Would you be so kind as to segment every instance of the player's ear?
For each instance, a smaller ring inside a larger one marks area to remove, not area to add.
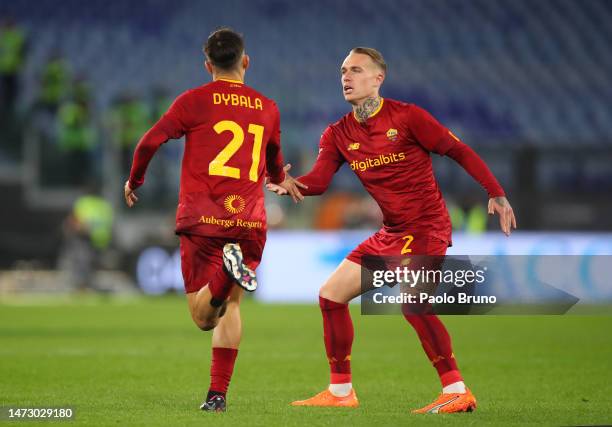
[[[204,64],[205,68],[209,74],[213,75],[213,71],[212,64],[207,60],[205,60]]]
[[[242,65],[244,70],[247,70],[250,64],[250,57],[246,54],[244,54],[242,60]]]

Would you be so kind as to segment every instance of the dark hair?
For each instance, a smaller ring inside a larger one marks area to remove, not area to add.
[[[387,65],[381,53],[377,50],[373,48],[365,47],[355,47],[349,52],[351,53],[364,54],[370,57],[375,64],[386,74],[387,70]]]
[[[244,41],[242,35],[227,27],[222,27],[210,34],[203,49],[208,61],[216,67],[226,70],[232,69],[238,62],[241,58],[244,51]]]

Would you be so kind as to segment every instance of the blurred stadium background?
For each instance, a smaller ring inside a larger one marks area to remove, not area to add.
[[[0,2],[0,72],[1,76],[0,155],[0,296],[24,293],[64,293],[81,288],[101,291],[166,293],[182,290],[177,240],[172,231],[183,142],[169,142],[151,163],[139,206],[129,212],[122,202],[122,190],[136,142],[180,92],[209,81],[202,65],[201,45],[210,31],[224,24],[244,33],[252,63],[246,82],[276,100],[281,109],[284,153],[297,175],[310,169],[316,155],[319,136],[325,126],[349,111],[340,91],[338,66],[351,47],[362,45],[380,48],[391,68],[381,94],[424,106],[484,157],[505,187],[517,214],[520,232],[510,239],[501,239],[496,222],[486,217],[486,193],[449,159],[435,158],[435,171],[453,217],[456,252],[577,254],[612,253],[612,29],[612,1],[542,0],[321,1],[295,2],[268,0],[211,2],[150,0],[136,2],[17,0]],[[284,301],[315,301],[318,285],[343,255],[380,225],[380,213],[347,166],[342,168],[326,195],[295,206],[287,199],[267,197],[270,233],[262,270],[262,299],[271,294]],[[308,269],[288,291],[282,269],[298,252]],[[610,290],[589,294],[593,300],[610,294]]]
[[[177,239],[173,233],[182,141],[168,142],[152,161],[138,207],[129,211],[123,204],[122,191],[135,143],[181,91],[210,81],[202,66],[201,45],[211,31],[226,24],[244,33],[252,62],[246,82],[276,100],[281,110],[284,152],[297,176],[313,164],[321,131],[349,110],[340,93],[339,65],[351,47],[362,45],[380,48],[391,68],[381,94],[422,105],[482,155],[505,187],[516,212],[520,230],[506,239],[486,213],[486,193],[450,159],[435,158],[435,171],[453,218],[455,254],[528,254],[535,264],[513,267],[528,286],[541,254],[577,255],[579,277],[562,277],[566,290],[587,302],[603,302],[609,312],[612,293],[608,275],[597,274],[594,255],[612,252],[612,0],[369,0],[251,1],[141,0],[137,1],[5,0],[0,1],[0,379],[0,405],[75,407],[78,425],[202,425],[202,415],[196,408],[208,382],[209,337],[192,325],[184,300]],[[434,397],[438,382],[409,326],[396,317],[360,316],[353,306],[356,331],[353,369],[363,407],[352,412],[296,411],[286,404],[323,388],[328,378],[316,301],[318,287],[349,250],[380,226],[380,213],[347,166],[342,168],[326,195],[296,206],[286,198],[267,197],[269,234],[255,299],[243,302],[245,333],[230,393],[230,411],[214,421],[220,425],[403,425],[412,420],[407,411]],[[479,399],[479,410],[473,415],[430,420],[446,424],[505,424],[604,425],[611,420],[610,316],[446,316],[464,375]]]

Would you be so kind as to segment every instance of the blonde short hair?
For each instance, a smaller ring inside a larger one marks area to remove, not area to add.
[[[365,47],[355,47],[349,52],[351,53],[364,54],[370,57],[375,64],[386,74],[387,70],[387,65],[381,53],[377,50],[373,48]]]

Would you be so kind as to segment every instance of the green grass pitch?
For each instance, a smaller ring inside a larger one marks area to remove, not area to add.
[[[435,415],[412,415],[409,410],[429,403],[440,390],[438,380],[410,326],[399,316],[361,316],[357,305],[353,309],[356,337],[353,349],[353,380],[362,407],[354,409],[293,408],[288,405],[294,399],[309,397],[327,386],[328,370],[324,354],[320,313],[316,305],[265,305],[247,300],[243,306],[243,340],[228,397],[228,413],[206,414],[197,409],[208,385],[211,334],[202,332],[192,325],[183,297],[139,298],[122,300],[88,297],[52,304],[31,302],[0,304],[0,406],[72,406],[77,416],[69,425],[267,425],[456,425],[485,424],[590,425],[612,424],[612,316],[503,316],[445,317],[464,378],[478,399],[479,409],[471,414]]]

